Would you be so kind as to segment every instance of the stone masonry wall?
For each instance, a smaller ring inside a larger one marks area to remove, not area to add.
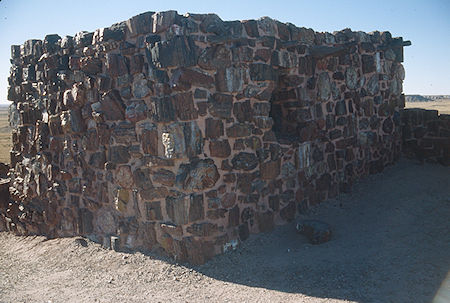
[[[252,233],[269,231],[276,225],[293,220],[298,212],[350,188],[353,182],[362,176],[380,171],[399,157],[401,149],[399,110],[405,105],[402,93],[403,67],[403,46],[409,44],[400,38],[392,38],[389,32],[353,32],[348,29],[330,34],[279,22],[266,17],[256,20],[223,22],[216,14],[188,14],[180,17],[174,10],[156,13],[148,12],[92,33],[81,32],[72,37],[46,36],[44,40],[29,40],[19,46],[12,46],[12,63],[8,97],[13,102],[10,111],[14,147],[11,153],[11,203],[0,211],[0,217],[10,229],[22,234],[45,234],[51,237],[83,235],[108,245],[111,237],[118,237],[121,246],[136,249],[159,249],[181,261],[201,263],[215,255],[233,248]]]
[[[427,160],[435,161],[447,166],[450,166],[450,115],[446,114],[438,114],[438,110],[429,110],[414,108],[402,110],[402,128],[403,152],[407,157],[411,157],[423,162]]]

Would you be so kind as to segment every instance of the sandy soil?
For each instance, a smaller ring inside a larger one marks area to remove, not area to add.
[[[10,156],[9,152],[11,149],[12,145],[11,132],[11,128],[9,127],[8,114],[8,107],[0,105],[0,162],[10,163]]]
[[[441,114],[450,114],[450,99],[442,99],[437,101],[417,102],[406,102],[405,107],[406,108],[421,108],[431,110],[438,110],[440,115]]]
[[[310,211],[304,218],[318,218],[331,224],[334,231],[332,241],[314,246],[307,243],[306,239],[296,233],[293,224],[278,227],[272,232],[253,236],[236,251],[218,257],[202,266],[179,265],[152,255],[120,253],[103,249],[98,244],[78,238],[70,238],[47,240],[42,237],[19,237],[0,232],[0,302],[432,302],[450,302],[450,281],[443,283],[450,267],[450,169],[436,164],[419,165],[410,160],[401,160],[398,164],[385,170],[383,174],[369,176],[355,186],[351,194],[341,195],[338,199],[323,203]]]

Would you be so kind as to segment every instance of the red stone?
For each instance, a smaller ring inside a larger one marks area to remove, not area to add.
[[[128,63],[126,57],[125,57],[121,55],[108,53],[106,56],[106,66],[108,70],[110,76],[115,77],[123,75],[128,73]]]
[[[178,118],[183,121],[197,119],[198,116],[197,111],[194,105],[193,100],[193,96],[191,92],[187,93],[183,93],[175,95],[171,97],[171,102],[172,102]]]
[[[221,199],[221,204],[223,208],[229,208],[234,206],[236,202],[236,194],[234,193],[225,193]]]
[[[104,116],[106,120],[124,120],[125,114],[125,108],[119,93],[117,90],[113,90],[103,95],[101,101],[100,100],[101,106],[101,112],[103,116]]]
[[[141,140],[142,148],[144,153],[147,154],[154,155],[158,155],[158,133],[156,129],[151,129],[153,130],[144,130],[142,131]]]
[[[202,87],[209,88],[214,84],[214,79],[209,74],[192,69],[188,68],[182,68],[174,70],[171,80],[171,86],[175,88],[178,86],[189,86],[193,85]]]
[[[228,127],[226,131],[228,136],[232,138],[242,137],[246,137],[251,135],[251,125],[247,124],[240,123],[236,123],[229,127]]]
[[[191,233],[192,235],[200,237],[206,237],[211,236],[218,232],[218,225],[212,223],[207,222],[203,223],[193,224],[186,228],[187,232]]]
[[[152,180],[153,178],[153,182],[161,184],[167,186],[173,186],[175,182],[175,174],[171,171],[164,169],[160,169],[153,173],[153,174]]]
[[[260,164],[260,168],[261,178],[264,180],[272,180],[277,178],[280,173],[280,160],[276,160],[278,161],[273,161],[265,162]]]
[[[209,144],[210,156],[213,157],[218,157],[225,158],[231,155],[231,149],[228,140],[211,140]]]
[[[224,135],[223,121],[210,118],[207,118],[205,122],[206,126],[205,135],[206,138],[219,138],[219,137]]]

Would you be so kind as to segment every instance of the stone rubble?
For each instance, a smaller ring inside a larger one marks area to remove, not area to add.
[[[413,158],[422,163],[426,160],[437,162],[446,166],[450,166],[450,115],[446,114],[438,114],[438,110],[429,110],[413,108],[409,109],[404,109],[401,115],[402,125],[402,131],[403,153],[408,157]],[[389,124],[387,127],[390,128]]]
[[[331,228],[328,223],[322,221],[316,220],[299,220],[296,225],[297,232],[307,237],[308,241],[312,244],[320,244],[330,241],[332,233]]]

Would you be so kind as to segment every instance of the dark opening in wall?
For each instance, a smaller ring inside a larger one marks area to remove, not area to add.
[[[308,104],[303,104],[304,102],[299,97],[299,90],[304,78],[297,75],[290,75],[288,69],[280,68],[278,82],[270,100],[271,106],[270,115],[274,122],[272,129],[280,142],[288,141],[288,143],[300,140],[301,127],[302,129],[305,125],[304,121],[311,119],[311,114]],[[305,108],[301,107],[308,106]]]

